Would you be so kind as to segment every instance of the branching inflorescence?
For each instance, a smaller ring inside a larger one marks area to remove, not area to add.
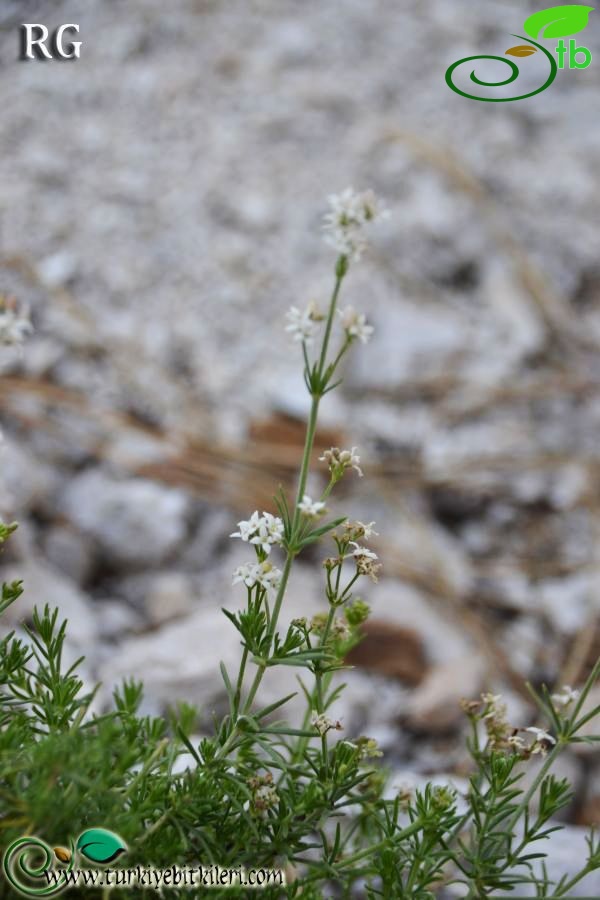
[[[438,897],[486,898],[533,889],[539,898],[573,897],[577,885],[600,864],[600,844],[591,833],[587,856],[573,875],[553,883],[543,865],[544,841],[557,827],[553,817],[570,801],[571,789],[551,771],[560,753],[570,744],[599,741],[581,731],[600,711],[589,705],[590,691],[600,672],[600,662],[581,689],[531,690],[543,724],[513,727],[501,696],[488,693],[462,704],[470,725],[471,779],[464,797],[450,787],[427,785],[420,791],[387,784],[376,741],[365,735],[347,735],[332,709],[344,686],[335,681],[369,614],[369,606],[354,592],[364,578],[377,582],[382,564],[369,543],[378,536],[373,522],[351,521],[328,511],[334,489],[345,476],[364,477],[357,448],[326,450],[317,460],[326,480],[318,497],[307,493],[320,402],[340,384],[340,365],[354,343],[367,343],[374,331],[363,313],[339,306],[342,282],[366,249],[368,229],[388,215],[373,193],[348,190],[330,198],[323,235],[337,253],[331,299],[323,312],[315,303],[288,311],[286,331],[301,347],[305,382],[311,401],[295,496],[277,491],[272,511],[254,511],[230,536],[246,545],[250,558],[233,572],[233,584],[246,591],[245,608],[225,614],[241,636],[241,659],[235,676],[220,664],[229,708],[216,722],[213,736],[193,740],[197,711],[183,704],[167,720],[140,715],[141,685],[128,681],[114,694],[114,708],[101,715],[91,713],[92,694],[85,691],[73,665],[65,671],[61,663],[65,631],[53,611],[35,612],[27,641],[8,634],[0,643],[0,831],[5,845],[22,834],[39,834],[56,843],[93,822],[109,826],[128,843],[127,864],[279,867],[287,874],[287,885],[266,889],[263,896],[301,898],[359,897],[422,900]],[[294,619],[282,628],[282,612],[294,561],[308,547],[326,539],[331,549],[323,562],[323,611],[314,616]],[[303,721],[291,725],[283,713],[294,693],[260,707],[260,687],[269,669],[294,666],[305,703]],[[0,341],[20,343],[30,328],[12,300],[0,302]],[[0,612],[18,598],[20,583],[4,584]],[[249,892],[242,887],[229,891],[229,897],[247,897]],[[0,544],[15,527],[0,524]],[[538,760],[539,768],[525,783],[524,772]]]

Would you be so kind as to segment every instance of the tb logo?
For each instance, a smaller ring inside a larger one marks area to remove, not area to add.
[[[79,33],[79,24],[64,24],[55,29],[51,36],[47,27],[42,24],[30,23],[21,25],[20,32],[20,59],[25,60],[43,59],[50,60],[57,58],[64,60],[80,58],[82,41],[76,41],[70,40],[65,43],[65,33],[70,32]]]

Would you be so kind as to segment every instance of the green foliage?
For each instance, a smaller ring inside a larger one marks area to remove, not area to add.
[[[546,689],[532,694],[553,735],[535,728],[518,731],[508,725],[499,698],[488,695],[464,706],[471,723],[472,774],[467,795],[459,798],[449,787],[428,785],[414,794],[387,788],[385,772],[375,760],[380,754],[374,741],[363,734],[331,740],[342,725],[328,715],[343,687],[334,680],[369,613],[369,606],[352,593],[359,578],[377,579],[376,555],[356,543],[372,534],[372,527],[338,518],[318,527],[299,508],[307,482],[320,400],[331,387],[338,364],[353,342],[348,331],[329,363],[329,345],[339,290],[349,268],[345,256],[338,261],[325,334],[316,362],[311,363],[304,343],[305,379],[313,401],[295,500],[291,501],[280,488],[277,498],[285,563],[277,586],[248,577],[245,608],[224,614],[240,635],[240,666],[234,678],[221,664],[229,708],[210,736],[192,740],[199,714],[185,703],[164,718],[142,715],[142,685],[128,680],[115,693],[110,711],[95,710],[94,695],[78,675],[79,661],[67,667],[63,661],[66,626],[56,610],[36,611],[24,638],[9,634],[0,643],[0,845],[4,848],[22,835],[37,835],[53,847],[78,840],[78,850],[93,863],[118,857],[120,866],[211,866],[286,869],[288,886],[267,888],[261,896],[312,899],[358,896],[410,900],[434,898],[449,883],[461,883],[468,898],[486,898],[533,884],[539,897],[565,898],[585,875],[600,865],[600,843],[590,835],[588,857],[571,877],[552,885],[543,869],[544,843],[557,826],[553,817],[570,799],[570,786],[550,771],[559,754],[572,742],[599,740],[579,732],[599,712],[583,706],[600,672],[600,663],[580,692],[558,702]],[[279,619],[293,562],[307,545],[328,538],[333,554],[324,560],[323,613],[311,620],[299,619],[280,631]],[[282,665],[297,667],[306,712],[299,728],[285,721],[285,707],[294,694],[257,709],[256,697],[265,672]],[[329,482],[320,498],[322,504],[357,458],[332,447]],[[3,586],[2,609],[18,599],[20,584]],[[272,574],[265,545],[254,547],[262,573]],[[526,789],[523,774],[538,756],[542,766]],[[248,892],[234,887],[228,897],[248,897]],[[110,895],[117,900],[131,891],[116,889]],[[135,896],[156,895],[138,887]],[[0,541],[13,529],[1,526]]]

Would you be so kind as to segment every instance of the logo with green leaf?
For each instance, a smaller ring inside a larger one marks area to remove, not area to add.
[[[526,19],[523,26],[526,35],[512,35],[526,43],[518,44],[506,50],[504,56],[482,55],[466,57],[452,64],[446,71],[446,83],[456,93],[469,99],[485,102],[511,102],[529,98],[546,90],[554,82],[559,69],[586,69],[591,64],[592,54],[588,48],[577,44],[573,36],[587,28],[590,13],[594,11],[593,7],[576,4],[552,7],[533,14]],[[477,76],[474,69],[470,73],[470,81],[482,88],[504,88],[516,81],[520,74],[518,65],[506,56],[522,59],[535,56],[539,51],[545,56],[549,64],[549,74],[541,86],[517,96],[479,96],[470,92],[455,82],[457,71],[461,66],[483,60],[499,61],[510,68],[510,74],[504,80],[492,81],[483,80]],[[550,49],[537,41],[559,40],[556,46]],[[563,40],[565,36],[570,38],[568,44]]]
[[[127,851],[127,847],[121,838],[112,831],[102,828],[91,828],[83,832],[75,843],[71,839],[69,848],[61,847],[52,848],[45,842],[36,836],[24,836],[15,840],[5,851],[2,864],[5,877],[18,892],[25,896],[51,896],[62,892],[70,882],[68,876],[77,862],[82,863],[84,859],[95,864],[106,865],[115,861],[119,856]],[[52,872],[53,877],[48,877],[48,872]]]

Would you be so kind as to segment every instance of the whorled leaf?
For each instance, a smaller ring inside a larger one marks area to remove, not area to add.
[[[77,850],[90,861],[101,863],[107,863],[112,861],[122,853],[126,852],[127,847],[119,836],[108,830],[100,828],[95,828],[87,830],[81,834],[77,842]]]
[[[526,34],[535,39],[539,37],[549,39],[573,35],[585,29],[588,23],[589,14],[594,8],[589,6],[579,5],[562,5],[539,11],[527,18],[523,26]]]
[[[508,55],[518,57],[526,57],[532,55],[537,52],[537,49],[530,45],[518,45],[505,51],[505,55]]]

